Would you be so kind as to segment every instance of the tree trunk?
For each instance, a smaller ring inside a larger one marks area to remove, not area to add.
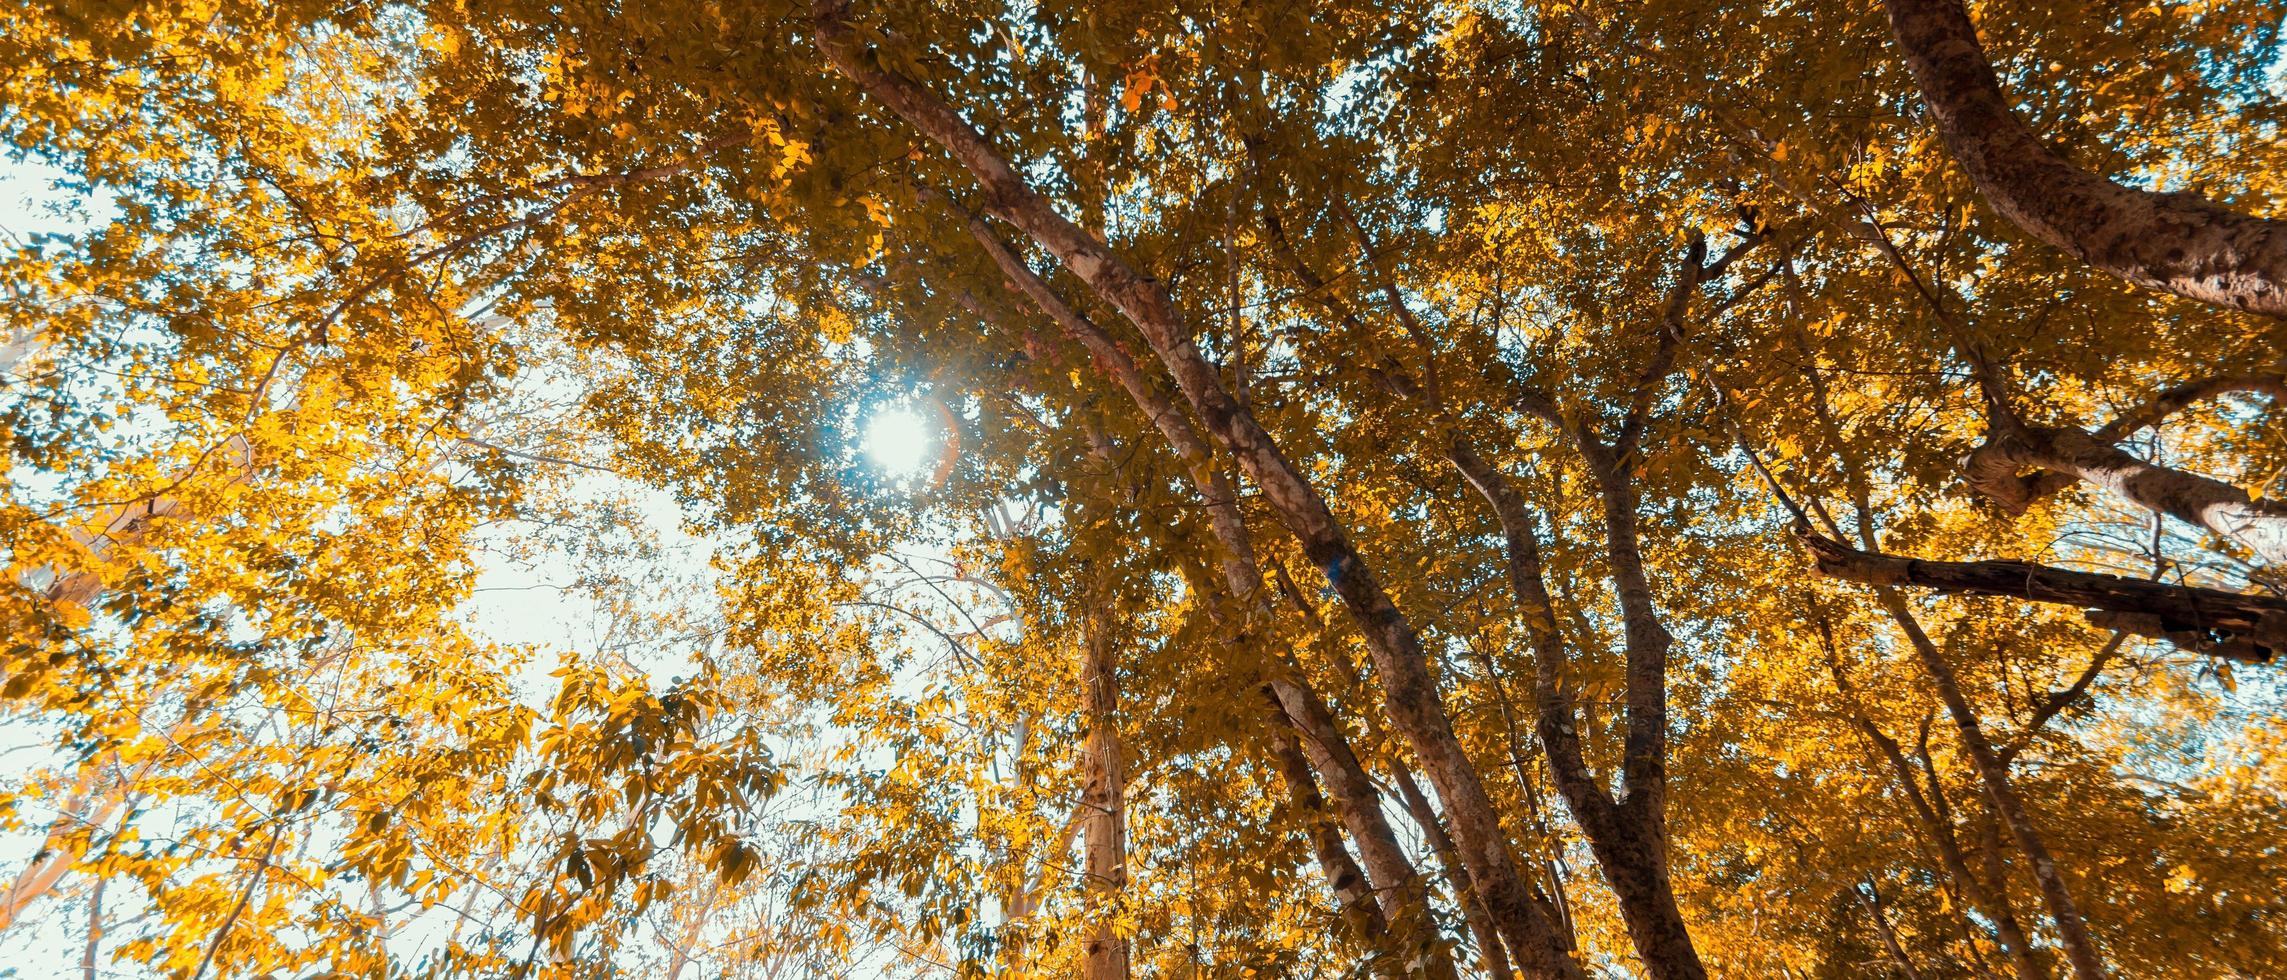
[[[1184,462],[1190,484],[1203,501],[1222,551],[1222,568],[1226,585],[1244,608],[1258,603],[1261,575],[1232,483],[1215,464],[1210,451],[1188,417],[1146,377],[1123,346],[1063,300],[978,218],[968,222],[972,235],[1009,280],[1088,352],[1094,364],[1111,375]],[[1289,717],[1305,734],[1306,757],[1335,789],[1338,811],[1365,858],[1372,892],[1380,895],[1384,916],[1396,922],[1396,934],[1408,948],[1421,951],[1431,976],[1454,976],[1450,956],[1432,946],[1436,937],[1427,894],[1382,813],[1379,797],[1324,703],[1301,682],[1282,679],[1271,684],[1271,703],[1282,711],[1281,727]],[[1327,867],[1330,881],[1338,877],[1337,868]]]
[[[99,972],[100,947],[104,932],[104,899],[108,878],[98,877],[90,894],[85,944],[81,959],[82,980],[97,980]]]
[[[1937,851],[1940,861],[1962,898],[1974,911],[1992,921],[1995,938],[2019,980],[2046,980],[2047,974],[2033,958],[2021,926],[2003,896],[1995,897],[1971,869],[1954,828],[1949,806],[1933,782],[1933,794],[1924,796],[1915,769],[1898,744],[1862,712],[1854,687],[1847,678],[1825,622],[1819,624],[1827,639],[1828,666],[1849,709],[1849,721],[1889,764],[1909,803],[1911,816]]]
[[[1893,589],[1880,588],[1876,594],[1906,636],[1931,677],[1957,729],[1962,745],[1980,776],[1991,805],[2030,864],[2066,956],[2078,980],[2100,980],[2106,975],[2092,938],[2066,882],[2013,787],[2006,768],[1983,733],[1978,717],[1961,691],[1952,668]]]
[[[1084,980],[1126,980],[1130,976],[1128,943],[1116,927],[1119,900],[1127,879],[1125,860],[1124,754],[1118,727],[1118,692],[1115,648],[1106,623],[1090,621],[1082,673],[1082,713],[1088,724],[1082,751],[1084,869],[1090,930],[1085,946]]]
[[[1448,883],[1462,910],[1465,922],[1479,948],[1486,975],[1494,980],[1509,980],[1513,975],[1505,950],[1453,842],[1442,821],[1410,772],[1402,763],[1392,760],[1392,775],[1410,815],[1421,829],[1444,868]]]
[[[2191,193],[2155,193],[2123,186],[2064,160],[2018,118],[1992,69],[1962,0],[1884,0],[1897,41],[1948,150],[1996,211],[2039,238],[2127,281],[2212,305],[2276,316],[2287,316],[2287,222],[2239,214]]]
[[[1853,886],[1849,891],[1869,916],[1884,947],[1907,980],[1920,980],[1920,975],[1907,955],[1887,919],[1885,910],[1872,884],[1868,883],[1865,887]]]
[[[1359,762],[1343,730],[1313,690],[1291,680],[1281,679],[1271,682],[1268,691],[1300,734],[1300,747],[1335,797],[1336,808],[1357,847],[1393,935],[1405,955],[1405,973],[1450,980],[1458,975],[1449,953],[1441,944],[1431,911],[1429,891],[1385,815],[1381,795]]]
[[[1979,821],[1980,847],[1985,868],[1984,892],[1990,896],[1997,924],[2005,924],[2011,932],[2013,947],[2023,950],[2012,962],[2023,962],[2018,968],[2020,976],[2030,980],[2048,977],[2048,971],[2033,959],[2012,905],[1998,821],[1994,819]]]
[[[96,763],[87,763],[48,831],[37,854],[0,894],[0,934],[9,929],[34,902],[53,891],[85,854],[85,836],[99,831],[127,801],[131,791],[128,781],[145,775],[155,763],[146,763],[117,781],[103,779]]]
[[[1293,803],[1307,824],[1314,856],[1336,897],[1343,918],[1361,944],[1376,955],[1371,968],[1376,976],[1390,978],[1402,977],[1384,915],[1376,901],[1372,885],[1346,849],[1337,821],[1326,812],[1328,806],[1318,789],[1309,764],[1292,730],[1282,719],[1270,726],[1278,768]]]
[[[1635,554],[1633,515],[1625,499],[1606,495],[1607,515],[1611,529],[1616,574],[1621,578],[1630,640],[1630,721],[1624,777],[1626,798],[1616,802],[1586,764],[1583,742],[1575,726],[1577,713],[1564,670],[1570,657],[1556,623],[1555,608],[1544,580],[1532,518],[1506,477],[1456,436],[1449,443],[1448,458],[1491,505],[1504,532],[1508,577],[1535,653],[1538,730],[1548,757],[1553,782],[1573,813],[1617,898],[1632,942],[1654,977],[1705,978],[1705,971],[1676,904],[1667,871],[1660,787],[1664,787],[1664,654],[1668,636],[1649,610],[1649,591]],[[1644,676],[1656,671],[1662,676],[1656,683]],[[1657,736],[1644,731],[1656,723]]]

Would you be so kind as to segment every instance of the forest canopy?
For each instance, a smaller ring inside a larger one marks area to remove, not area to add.
[[[1296,0],[400,0],[389,2],[0,3],[0,140],[52,211],[12,217],[0,250],[0,555],[0,976],[331,977],[1839,978],[2287,977],[2287,684],[2287,24],[2274,0],[2137,3]]]

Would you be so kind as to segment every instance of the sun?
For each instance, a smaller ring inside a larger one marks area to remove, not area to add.
[[[867,420],[864,439],[864,451],[875,468],[892,479],[909,480],[922,476],[933,461],[936,449],[931,425],[923,414],[911,405],[895,405],[879,409]]]

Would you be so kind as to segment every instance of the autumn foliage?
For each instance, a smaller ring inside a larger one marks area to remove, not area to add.
[[[2273,977],[2287,975],[2287,710],[2287,230],[2287,41],[2277,3],[1264,2],[841,0],[70,1],[0,4],[0,139],[60,212],[0,250],[0,539],[9,573],[0,588],[0,959],[27,977],[1614,977]],[[869,426],[894,412],[931,432],[927,458],[902,471],[866,451]]]

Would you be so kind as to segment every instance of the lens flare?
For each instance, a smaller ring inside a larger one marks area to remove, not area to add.
[[[877,411],[867,423],[864,443],[865,453],[874,466],[885,475],[902,480],[918,478],[926,473],[935,456],[935,443],[928,418],[911,406],[894,406]]]

